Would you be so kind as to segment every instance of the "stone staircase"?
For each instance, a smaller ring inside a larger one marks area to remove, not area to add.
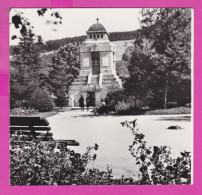
[[[114,75],[115,74],[110,74],[112,75],[103,75],[102,82],[102,87],[107,88],[122,88],[122,83],[119,77]]]
[[[85,88],[88,88],[89,86],[88,84],[102,88],[105,88],[118,89],[122,88],[122,83],[119,77],[113,74],[109,74],[111,75],[102,75],[101,81],[101,85],[99,85],[99,75],[92,75],[90,79],[90,83],[88,83],[88,76],[79,76],[75,79],[74,80],[71,85],[70,91],[75,90],[73,89],[78,89],[85,86]]]
[[[91,80],[91,84],[96,85],[100,84],[99,83],[99,75],[92,75]]]
[[[74,80],[71,85],[71,89],[77,88],[87,84],[87,76],[79,76],[75,79]]]

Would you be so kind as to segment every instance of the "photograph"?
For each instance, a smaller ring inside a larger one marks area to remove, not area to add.
[[[193,61],[194,8],[161,8],[10,8],[9,13],[9,125],[10,130],[9,143],[9,177],[11,186],[113,185],[193,185],[193,134],[193,86]]]

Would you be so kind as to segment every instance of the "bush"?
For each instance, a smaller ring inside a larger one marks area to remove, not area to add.
[[[101,171],[98,169],[88,167],[89,162],[96,159],[96,154],[91,153],[99,148],[97,144],[92,147],[88,147],[86,152],[82,155],[73,151],[73,150],[60,146],[54,141],[46,141],[46,142],[38,140],[28,141],[23,141],[19,135],[16,141],[16,135],[11,135],[10,142],[10,184],[13,185],[132,185],[155,184],[153,185],[162,184],[191,184],[191,157],[190,152],[181,152],[181,156],[175,159],[170,157],[170,148],[166,146],[159,147],[155,146],[152,148],[146,146],[146,141],[144,141],[144,135],[138,131],[136,121],[136,120],[129,122],[122,122],[121,125],[130,129],[134,137],[134,140],[131,146],[129,146],[129,150],[135,159],[135,163],[134,167],[139,170],[138,177],[137,181],[132,178],[126,178],[123,176],[114,180],[111,168],[107,167],[107,171]]]
[[[144,105],[143,102],[137,99],[133,96],[129,96],[123,91],[114,91],[116,92],[111,92],[107,94],[105,101],[106,101],[107,110],[111,110],[115,112],[117,114],[123,115],[132,114],[136,115],[138,114],[142,114],[146,111],[143,108]]]
[[[10,111],[10,115],[26,115],[36,113],[36,110],[32,108],[26,108],[28,109],[22,108],[15,108]]]
[[[127,115],[128,114],[133,114],[135,115],[142,114],[146,111],[142,108],[142,102],[141,102],[133,97],[132,96],[128,97],[125,101],[120,102],[119,101],[115,108],[117,114]]]
[[[82,155],[71,150],[60,146],[54,141],[49,141],[43,142],[39,140],[29,141],[22,141],[21,136],[17,141],[16,139],[16,135],[12,135],[10,139],[10,184],[13,185],[111,185],[126,184],[124,185],[134,184],[133,178],[126,178],[123,176],[118,179],[113,179],[112,171],[108,166],[106,171],[100,171],[99,169],[91,168],[87,168],[88,162],[96,160],[96,154],[91,152],[98,150],[98,145],[96,144],[92,147],[88,147],[86,152]]]
[[[48,93],[48,92],[41,90],[39,90],[35,92],[31,101],[31,102],[30,106],[34,108],[40,112],[44,112],[53,110],[53,102],[51,97]]]
[[[139,169],[139,179],[136,184],[171,184],[169,185],[176,184],[191,184],[191,157],[190,152],[185,151],[181,152],[181,156],[174,159],[170,157],[170,147],[164,146],[159,147],[155,146],[152,148],[146,146],[146,141],[144,141],[145,134],[139,133],[137,127],[136,120],[129,122],[126,121],[121,123],[123,127],[124,126],[129,127],[134,137],[133,145],[129,146],[129,150],[131,154],[135,159],[136,165]]]
[[[106,97],[105,100],[106,104],[110,104],[112,100],[115,102],[116,105],[119,101],[122,101],[126,99],[126,96],[123,90],[119,90],[114,92],[109,92]]]

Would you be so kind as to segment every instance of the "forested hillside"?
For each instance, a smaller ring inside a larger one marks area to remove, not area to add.
[[[69,37],[55,40],[50,40],[48,41],[44,44],[40,43],[36,43],[38,47],[39,47],[41,52],[51,51],[59,49],[60,47],[65,45],[69,43],[78,42],[76,43],[83,42],[85,40],[86,36],[84,35],[82,36]],[[112,41],[129,40],[133,40],[137,34],[138,32],[138,30],[134,30],[136,31],[117,32],[113,32],[109,33],[109,40]],[[10,46],[10,54],[13,55],[13,50],[17,47],[15,46]]]

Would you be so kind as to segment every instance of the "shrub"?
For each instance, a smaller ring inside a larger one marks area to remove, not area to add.
[[[93,113],[94,111],[95,116],[97,114],[111,114],[111,113],[116,111],[115,108],[116,104],[114,100],[111,100],[110,104],[103,105],[97,106],[95,107]]]
[[[145,112],[143,108],[142,107],[142,103],[138,100],[131,96],[129,97],[124,101],[120,102],[118,102],[115,108],[117,114],[127,115],[128,114],[135,114],[133,115],[141,114]]]
[[[163,146],[159,147],[155,146],[152,148],[146,146],[146,141],[144,141],[145,134],[139,133],[137,127],[136,120],[129,122],[126,121],[121,123],[123,127],[124,126],[128,127],[131,131],[134,136],[134,140],[131,146],[129,146],[129,150],[136,161],[136,165],[139,169],[139,172],[137,184],[191,184],[191,157],[190,152],[185,151],[181,152],[181,156],[174,159],[170,157],[170,148],[167,146]]]
[[[42,90],[38,90],[34,93],[30,106],[34,108],[40,112],[44,112],[53,110],[53,102],[51,97],[48,93],[48,92]]]
[[[110,104],[112,100],[115,102],[116,105],[119,101],[122,101],[126,99],[126,96],[123,90],[119,90],[114,92],[109,92],[106,97],[105,100],[106,104]]]
[[[10,111],[10,115],[25,115],[32,114],[36,112],[36,110],[32,108],[25,108],[27,109],[23,108],[15,108]]]
[[[55,141],[47,141],[45,142],[37,140],[25,142],[25,141],[16,140],[15,137],[11,136],[10,141],[10,184],[13,185],[70,185],[77,184],[77,185],[86,183],[85,178],[87,178],[86,173],[90,172],[85,168],[90,160],[95,160],[97,155],[91,155],[92,149],[97,150],[98,146],[96,143],[94,147],[88,147],[86,152],[82,155],[71,150],[67,148],[60,147],[60,149],[57,149],[58,147]]]
[[[44,142],[37,139],[32,141],[23,141],[20,136],[12,135],[10,139],[10,184],[13,185],[131,185],[140,184],[138,185],[147,184],[191,184],[191,157],[190,152],[181,152],[181,156],[175,159],[170,157],[170,148],[166,146],[159,147],[155,146],[152,148],[146,146],[146,141],[144,141],[144,135],[138,131],[136,120],[129,122],[125,121],[120,124],[124,127],[129,127],[134,137],[134,140],[131,146],[129,146],[129,150],[135,159],[135,163],[134,167],[139,169],[138,179],[136,181],[132,178],[126,178],[123,176],[114,180],[111,168],[107,167],[107,171],[101,171],[98,169],[88,167],[89,162],[96,159],[96,153],[92,154],[93,151],[98,149],[98,145],[96,144],[92,147],[88,147],[86,152],[83,155],[76,153],[72,150],[65,147],[61,147],[53,140]]]

